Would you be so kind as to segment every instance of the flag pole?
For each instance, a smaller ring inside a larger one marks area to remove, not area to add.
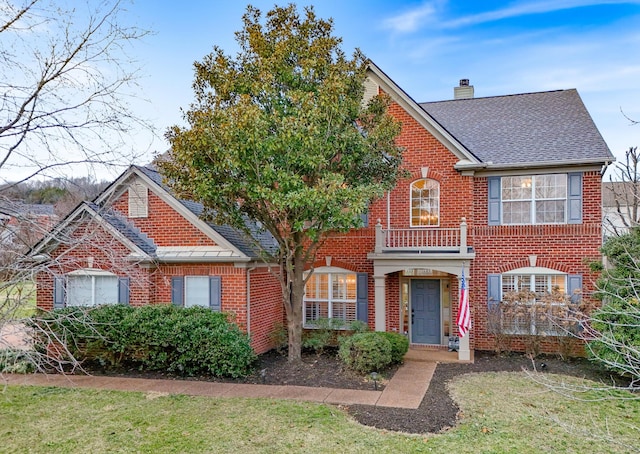
[[[458,310],[458,318],[457,322],[460,335],[458,355],[458,360],[463,361],[471,361],[470,343],[469,340],[470,336],[471,320],[471,316],[469,296],[469,286],[466,281],[465,276],[465,262],[463,262],[461,274],[459,277],[459,292],[460,294]],[[460,311],[467,311],[465,313]]]

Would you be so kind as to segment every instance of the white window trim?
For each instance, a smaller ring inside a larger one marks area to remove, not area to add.
[[[541,276],[551,277],[554,276],[564,276],[564,291],[566,295],[568,288],[568,274],[548,268],[542,267],[525,267],[522,268],[511,270],[502,274],[502,276],[529,276],[530,284],[529,292],[530,291],[535,293],[535,276]],[[516,330],[507,334],[515,335],[540,335],[535,318],[530,318],[530,325],[527,332]],[[504,301],[504,285],[501,278],[500,293],[500,302]],[[556,336],[566,335],[559,330],[551,330],[553,331],[547,335]],[[529,306],[536,304],[536,299],[532,301],[519,302],[519,304],[523,304]],[[563,304],[557,303],[551,303],[551,306],[560,306]],[[549,287],[552,285],[549,281],[548,285]],[[551,291],[553,289],[548,288],[547,291]]]
[[[336,267],[329,266],[316,268],[313,273],[314,276],[323,275],[328,275],[327,284],[327,298],[307,298],[306,293],[303,297],[302,320],[304,328],[316,328],[315,324],[307,321],[307,303],[327,303],[327,314],[329,319],[334,319],[331,315],[333,312],[333,303],[352,303],[354,307],[354,320],[344,320],[346,324],[357,320],[357,315],[355,315],[357,308],[357,273],[352,271]],[[332,276],[337,274],[348,275],[352,275],[355,281],[356,289],[353,299],[345,298],[333,298],[333,293]],[[347,329],[346,325],[343,329]],[[340,320],[344,319],[338,318]]]
[[[409,208],[409,226],[412,228],[422,228],[439,227],[440,225],[441,214],[440,195],[440,186],[441,186],[439,181],[431,178],[420,178],[410,183],[409,188],[410,195],[409,200],[410,201]],[[413,225],[413,185],[421,181],[430,181],[436,184],[438,191],[437,202],[438,206],[437,215],[438,222],[434,224],[418,225]]]
[[[568,174],[564,173],[562,174],[543,174],[519,175],[507,176],[500,178],[500,221],[501,225],[564,225],[568,223],[568,206],[569,202],[568,185]],[[550,198],[535,198],[536,177],[554,176],[563,175],[565,179],[565,193],[564,197]],[[531,197],[526,199],[506,199],[502,197],[502,194],[505,178],[531,178]],[[564,210],[563,221],[557,222],[537,222],[536,217],[536,203],[546,201],[564,201]],[[531,222],[527,223],[506,223],[504,220],[504,207],[505,203],[516,202],[530,202],[530,214]]]
[[[86,268],[72,271],[67,273],[67,277],[91,277],[91,302],[88,306],[96,306],[96,277],[109,277],[116,278],[116,293],[117,295],[118,277],[115,273],[99,269]],[[74,307],[77,306],[83,306],[85,305],[70,304],[68,299],[69,295],[67,290],[65,305]],[[106,304],[118,304],[117,297],[115,302]]]

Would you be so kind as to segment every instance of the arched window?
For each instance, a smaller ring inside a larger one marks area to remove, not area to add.
[[[439,207],[440,185],[438,181],[431,179],[421,179],[413,182],[410,187],[411,193],[411,227],[431,226],[435,226],[439,225]]]

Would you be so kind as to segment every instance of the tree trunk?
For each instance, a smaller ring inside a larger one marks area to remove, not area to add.
[[[301,361],[302,337],[302,309],[304,293],[304,274],[305,262],[301,247],[302,241],[299,234],[294,234],[294,241],[293,254],[287,257],[285,266],[286,268],[286,280],[288,284],[285,289],[285,303],[287,319],[288,333],[288,361]]]
[[[288,317],[287,326],[288,324],[288,361],[292,362],[301,360],[302,329],[302,321],[300,318],[292,317]]]

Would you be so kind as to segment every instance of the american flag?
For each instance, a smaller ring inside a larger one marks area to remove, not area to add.
[[[460,337],[464,337],[468,332],[470,328],[470,311],[468,294],[468,290],[464,273],[464,267],[462,270],[460,291],[459,308],[458,314],[457,321]]]

